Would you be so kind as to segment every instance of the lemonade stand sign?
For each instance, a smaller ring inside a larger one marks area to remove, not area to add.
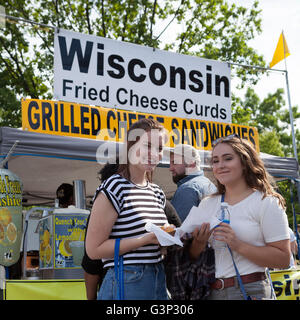
[[[19,260],[20,252],[22,229],[22,182],[15,174],[8,170],[0,167],[0,265],[7,266],[14,264]]]
[[[88,210],[76,208],[73,206],[69,206],[68,208],[56,209],[48,216],[41,219],[39,226],[39,265],[40,269],[54,269],[58,270],[69,269],[81,269],[81,262],[84,252],[84,242],[87,219],[89,212]]]
[[[85,233],[87,218],[87,214],[54,214],[54,218],[53,222],[54,228],[54,250],[55,262],[54,269],[65,268],[81,268],[81,261],[84,251],[84,243]]]
[[[81,261],[84,251],[84,242],[87,214],[70,214],[58,213],[58,211],[65,211],[69,209],[56,209],[53,214],[40,220],[39,239],[40,237],[40,269],[56,269],[81,268]]]

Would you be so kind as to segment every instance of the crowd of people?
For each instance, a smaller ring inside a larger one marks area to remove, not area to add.
[[[177,145],[170,153],[170,173],[178,188],[170,201],[167,200],[162,188],[152,181],[153,173],[161,159],[166,138],[163,125],[153,119],[141,119],[133,124],[128,131],[126,147],[121,157],[122,161],[104,166],[100,173],[101,183],[95,194],[87,228],[85,243],[85,253],[82,264],[84,270],[88,299],[111,300],[120,299],[120,290],[122,299],[166,300],[171,299],[192,300],[209,299],[213,300],[226,299],[231,300],[244,298],[237,276],[238,271],[247,296],[259,299],[275,299],[271,281],[268,275],[267,269],[288,268],[291,260],[290,236],[284,198],[275,190],[270,177],[256,151],[248,141],[235,134],[220,138],[214,141],[211,153],[211,165],[215,183],[204,176],[198,151],[190,145]],[[146,231],[145,226],[149,221],[160,227],[170,225],[178,228],[185,221],[192,207],[197,207],[199,216],[204,212],[213,218],[220,211],[222,202],[225,202],[230,213],[230,223],[221,222],[213,229],[209,223],[204,223],[192,232],[181,237],[184,246],[172,245],[162,249],[155,233]],[[115,272],[121,268],[121,274]]]

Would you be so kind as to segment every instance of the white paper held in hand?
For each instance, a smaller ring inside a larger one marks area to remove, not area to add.
[[[180,237],[184,234],[187,233],[191,233],[196,229],[194,228],[198,228],[204,223],[210,223],[210,230],[217,226],[220,222],[216,217],[212,216],[209,212],[205,211],[200,211],[198,207],[193,206],[190,211],[188,215],[180,227],[176,231],[176,233],[178,233]]]
[[[153,232],[156,236],[161,246],[168,246],[176,244],[180,246],[183,246],[183,244],[179,237],[179,236],[177,233],[173,236],[172,236],[151,222],[147,222],[145,226],[146,231],[151,232]]]

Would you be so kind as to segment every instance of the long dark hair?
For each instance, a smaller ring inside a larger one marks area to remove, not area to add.
[[[146,131],[144,132],[148,132],[152,130],[152,129],[156,129],[160,131],[163,131],[164,129],[163,125],[154,119],[144,118],[132,124],[127,133],[126,150],[126,163],[121,163],[125,161],[123,161],[119,164],[118,173],[125,177],[125,178],[130,180],[129,161],[129,157],[128,157],[131,147],[140,140],[140,136],[135,136],[135,140],[129,139],[131,132],[136,129],[140,129]],[[152,172],[147,172],[146,177],[148,181],[152,182]]]
[[[285,209],[285,201],[283,197],[273,189],[275,188],[271,185],[275,185],[274,181],[270,174],[266,170],[263,162],[256,151],[251,144],[251,143],[244,139],[238,137],[234,137],[230,139],[220,139],[220,141],[213,146],[212,153],[217,144],[225,143],[231,146],[234,151],[240,156],[241,162],[244,167],[244,174],[245,180],[248,186],[263,193],[263,199],[268,195],[276,197],[279,201],[280,205]],[[216,179],[217,183],[218,194],[223,194],[225,191],[225,186]]]
[[[119,158],[116,158],[116,163],[109,163],[111,162],[106,163],[102,169],[98,172],[100,181],[103,182],[103,181],[108,179],[109,177],[118,172],[119,164]]]

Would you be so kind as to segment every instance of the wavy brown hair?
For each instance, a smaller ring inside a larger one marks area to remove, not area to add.
[[[143,132],[148,132],[152,130],[152,129],[156,129],[160,131],[164,131],[164,129],[163,125],[159,122],[153,119],[149,118],[144,118],[132,124],[127,133],[126,149],[127,149],[126,157],[125,162],[127,163],[123,163],[119,164],[118,173],[124,177],[130,180],[129,161],[129,151],[133,145],[139,141],[141,136],[137,135],[134,140],[130,139],[129,140],[130,135],[133,130],[138,129],[145,131]],[[147,172],[146,175],[148,181],[152,182],[152,178],[153,174],[152,172]]]
[[[263,199],[269,195],[276,197],[279,201],[280,205],[285,209],[285,201],[283,197],[278,193],[274,189],[275,183],[271,175],[266,170],[263,162],[254,148],[251,143],[244,139],[238,137],[234,137],[227,140],[225,136],[224,139],[220,139],[214,146],[212,150],[212,155],[214,149],[217,145],[221,143],[225,143],[231,146],[234,151],[240,156],[241,162],[244,167],[244,174],[245,180],[248,186],[259,191],[263,193]],[[225,191],[225,186],[217,180],[217,187],[218,191],[217,194],[223,194]]]

